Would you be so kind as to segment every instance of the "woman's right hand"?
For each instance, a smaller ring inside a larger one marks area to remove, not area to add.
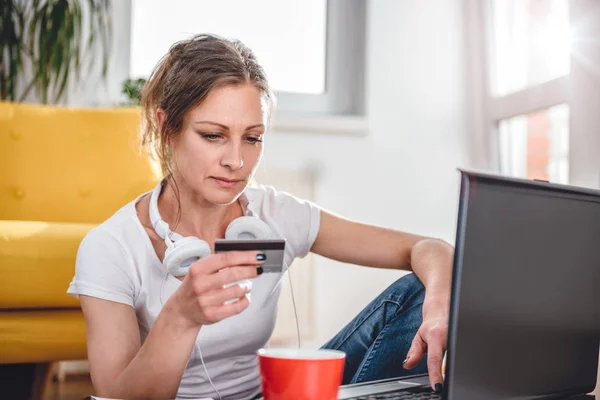
[[[212,324],[234,315],[239,314],[251,304],[248,295],[250,288],[238,284],[230,285],[241,280],[254,278],[259,275],[258,268],[264,261],[264,257],[258,257],[262,253],[254,251],[231,251],[211,255],[193,263],[179,288],[167,302],[182,316],[184,320],[194,326],[199,326]]]

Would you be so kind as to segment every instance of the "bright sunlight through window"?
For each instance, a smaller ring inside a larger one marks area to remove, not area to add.
[[[174,42],[188,38],[194,34],[209,32],[241,40],[252,49],[265,69],[271,84],[276,91],[313,94],[323,93],[325,88],[326,20],[326,0],[248,0],[172,0],[168,2],[161,0],[134,0],[132,6],[131,77],[148,77],[155,65]]]
[[[569,21],[568,0],[492,0],[493,36],[492,73],[492,88],[494,95],[501,96],[569,74],[570,66],[571,34]]]

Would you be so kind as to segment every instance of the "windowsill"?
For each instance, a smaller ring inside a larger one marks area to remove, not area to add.
[[[368,133],[368,121],[366,117],[362,115],[298,115],[283,113],[275,115],[273,119],[273,130],[277,132],[309,133],[341,135],[356,136],[366,136]]]

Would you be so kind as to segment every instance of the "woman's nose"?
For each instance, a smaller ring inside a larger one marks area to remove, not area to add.
[[[243,157],[242,155],[241,146],[234,144],[230,144],[225,151],[221,160],[221,165],[228,167],[234,170],[241,169],[244,165]]]

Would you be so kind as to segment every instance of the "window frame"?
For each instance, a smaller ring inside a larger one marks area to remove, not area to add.
[[[292,121],[297,121],[297,117],[334,117],[338,118],[346,116],[357,118],[364,115],[365,109],[365,67],[366,33],[366,3],[362,0],[326,0],[326,22],[325,89],[322,94],[311,94],[294,92],[276,91],[278,114],[282,114],[280,119],[286,126],[292,125]],[[134,9],[132,4],[130,22],[133,27]],[[310,122],[302,124],[304,129],[312,124]],[[293,129],[298,124],[294,123]]]
[[[493,95],[491,85],[493,40],[491,6],[491,0],[465,0],[465,16],[467,23],[466,37],[468,53],[467,66],[467,73],[470,78],[468,92],[469,114],[468,116],[473,164],[476,168],[500,172],[500,159],[497,127],[500,120],[543,110],[559,104],[568,104],[570,112],[569,155],[569,184],[593,187],[600,187],[600,135],[597,131],[600,126],[600,114],[594,113],[590,103],[600,105],[600,74],[592,72],[593,64],[600,65],[600,46],[584,45],[576,46],[578,32],[574,34],[575,39],[571,57],[570,74],[499,97]],[[569,4],[571,29],[581,28],[580,37],[600,37],[600,3],[593,0],[570,0]]]
[[[366,26],[366,3],[362,0],[327,0],[326,23],[325,90],[323,94],[311,94],[293,93],[276,91],[280,112],[298,114],[327,116],[338,115],[350,115],[355,116],[364,114],[364,93]]]

